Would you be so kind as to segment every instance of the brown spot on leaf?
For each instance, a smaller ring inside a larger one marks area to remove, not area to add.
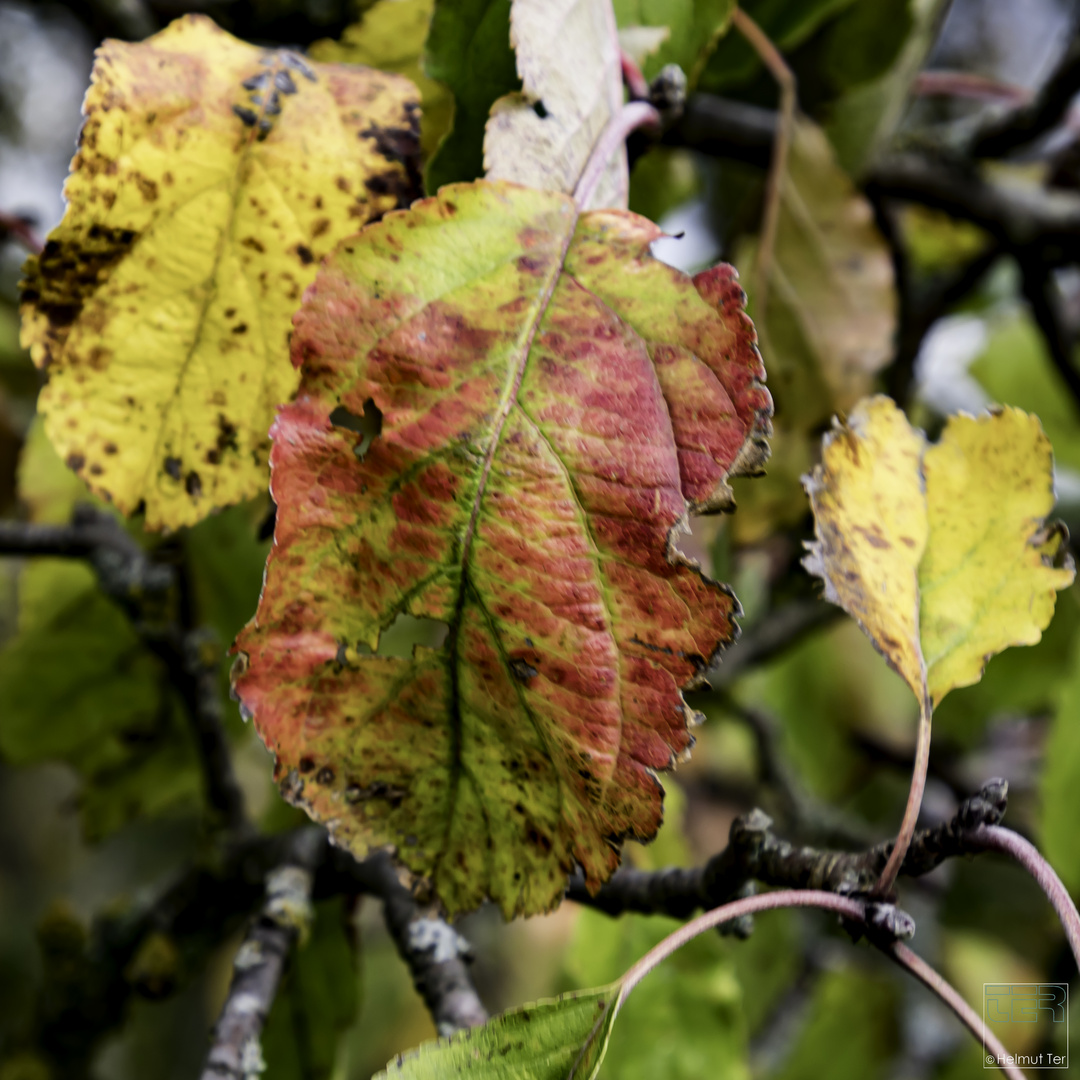
[[[181,477],[182,463],[180,459],[175,457],[165,457],[164,464],[164,471],[172,479],[179,481]]]
[[[194,471],[190,471],[185,478],[185,490],[190,497],[197,498],[201,495],[202,491],[201,479],[198,473]]]
[[[314,260],[314,256],[310,248],[300,243],[296,248],[296,253],[303,265],[310,265]]]
[[[74,471],[78,472],[85,466],[85,457],[82,453],[72,452],[67,456],[66,461],[67,466]]]

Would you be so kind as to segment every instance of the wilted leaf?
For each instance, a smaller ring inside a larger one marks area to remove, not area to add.
[[[650,80],[666,65],[672,63],[679,65],[690,79],[692,86],[696,76],[729,23],[735,5],[734,0],[615,0],[613,5],[622,40],[623,28],[665,28],[668,32],[644,57],[643,72]]]
[[[415,84],[420,93],[422,108],[420,143],[424,154],[429,158],[451,125],[454,101],[447,89],[423,72],[421,59],[436,0],[380,0],[364,12],[360,21],[346,28],[339,41],[325,40],[315,42],[307,51],[312,60],[327,63],[346,63],[364,65],[403,76]]]
[[[286,356],[290,319],[321,258],[345,235],[414,194],[410,169],[417,148],[415,90],[406,80],[372,71],[312,66],[292,53],[263,51],[234,39],[202,16],[186,16],[140,45],[109,41],[100,48],[84,106],[86,119],[65,191],[68,209],[39,258],[29,259],[24,286],[24,339],[50,376],[39,402],[49,436],[70,467],[127,514],[144,505],[148,528],[179,527],[258,492],[265,485],[267,430],[277,404],[290,398],[297,382]]]
[[[484,173],[483,154],[484,134],[491,106],[499,98],[521,87],[510,42],[510,0],[437,0],[424,53],[423,66],[429,76],[445,85],[453,95],[454,102],[452,126],[425,170],[426,191],[433,193],[446,183],[478,179]]]
[[[785,405],[784,414],[810,425],[821,423],[836,410],[846,410],[872,389],[874,375],[891,359],[898,311],[890,249],[874,224],[872,207],[837,164],[823,131],[807,119],[800,117],[795,126],[781,201],[781,210],[769,282],[768,309],[760,330],[768,345],[779,400]]]
[[[617,986],[609,986],[538,1002],[506,1013],[478,1028],[468,1029],[436,1043],[428,1043],[390,1063],[375,1080],[439,1080],[468,1075],[471,1080],[575,1080],[594,1080],[606,1050],[616,1013]]]
[[[620,838],[652,836],[660,819],[661,791],[652,770],[668,767],[691,743],[680,688],[693,684],[718,647],[731,639],[736,601],[678,553],[676,541],[687,511],[718,510],[729,504],[728,475],[755,471],[764,459],[770,402],[734,272],[723,265],[691,279],[648,255],[658,227],[625,211],[578,213],[569,197],[500,183],[452,186],[344,244],[322,272],[297,318],[294,348],[305,369],[300,395],[278,416],[272,458],[277,527],[258,615],[237,641],[250,662],[235,686],[276,758],[284,789],[357,854],[391,843],[408,869],[428,879],[451,912],[471,908],[490,895],[508,915],[555,905],[575,863],[595,886],[615,869]],[[447,624],[443,649],[416,648],[411,659],[370,656],[384,630],[403,615]],[[381,414],[381,433],[367,445],[357,419],[370,410]]]
[[[572,193],[603,131],[623,105],[621,64],[615,23],[609,0],[512,0],[510,33],[523,90],[504,96],[493,104],[484,139],[484,165],[488,179],[507,180],[547,190]],[[590,208],[626,207],[628,194],[628,176],[625,146],[618,146],[589,201]]]
[[[938,443],[930,447],[889,398],[869,398],[825,439],[822,464],[805,481],[814,511],[817,534],[805,566],[826,581],[826,597],[850,613],[917,696],[936,706],[951,689],[977,683],[989,658],[1010,645],[1036,643],[1052,617],[1057,591],[1073,583],[1074,571],[1060,532],[1044,521],[1053,507],[1052,450],[1036,418],[1012,408],[978,418],[962,415],[951,417]]]

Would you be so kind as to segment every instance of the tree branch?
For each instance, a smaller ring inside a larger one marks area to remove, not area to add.
[[[411,972],[415,986],[427,1005],[440,1036],[447,1036],[461,1029],[481,1025],[487,1021],[488,1015],[473,985],[467,963],[472,955],[468,942],[430,907],[420,904],[401,882],[389,855],[381,852],[359,863],[353,861],[352,877],[368,892],[382,898],[386,923],[399,953]]]
[[[1001,117],[996,117],[983,125],[971,142],[970,153],[975,157],[989,158],[1000,157],[1033,141],[1056,125],[1075,96],[1080,90],[1080,37],[1076,36],[1075,18],[1069,44],[1057,66],[1033,101]]]
[[[207,803],[225,828],[236,831],[247,827],[242,792],[234,774],[224,723],[219,680],[221,654],[210,632],[181,627],[177,606],[177,575],[171,566],[156,561],[134,540],[115,516],[91,506],[78,506],[69,525],[54,525],[0,520],[0,555],[43,556],[86,559],[96,571],[102,590],[125,611],[146,647],[161,660],[173,685],[183,701],[196,736]]]
[[[41,253],[43,249],[43,243],[30,222],[16,214],[0,211],[0,241],[10,238],[17,241],[30,252],[36,255]]]
[[[758,809],[733,821],[727,847],[699,868],[652,871],[621,869],[592,896],[580,874],[571,878],[566,897],[614,916],[630,911],[684,918],[699,908],[709,910],[731,899],[750,879],[781,888],[818,889],[845,895],[870,893],[894,849],[892,840],[855,853],[830,851],[807,846],[795,846],[773,833],[771,819]],[[950,821],[915,832],[899,872],[913,878],[930,872],[948,858],[981,850],[972,837],[972,831],[981,825],[998,824],[1005,811],[1008,785],[1002,780],[992,780],[964,803]]]
[[[201,1080],[245,1080],[265,1069],[260,1042],[261,1033],[278,989],[288,955],[293,946],[309,932],[312,917],[311,900],[314,865],[320,840],[317,834],[307,834],[293,861],[272,870],[266,879],[266,901],[235,956],[232,982],[215,1033]]]
[[[1051,359],[1076,403],[1080,407],[1080,373],[1073,360],[1073,339],[1061,308],[1059,292],[1052,270],[1035,254],[1028,252],[1017,252],[1017,258],[1021,269],[1023,293],[1029,304],[1034,319],[1046,343]]]

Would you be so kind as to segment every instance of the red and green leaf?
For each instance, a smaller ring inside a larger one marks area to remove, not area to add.
[[[677,550],[688,514],[730,507],[729,476],[757,471],[766,457],[771,403],[735,273],[723,265],[692,279],[649,256],[658,227],[626,211],[579,212],[569,197],[503,183],[454,185],[346,241],[323,268],[295,320],[293,357],[304,368],[298,399],[282,408],[273,430],[272,488],[279,510],[259,613],[238,638],[237,691],[275,757],[283,790],[358,855],[385,845],[453,911],[470,909],[489,896],[509,915],[552,908],[577,863],[595,888],[614,871],[622,838],[651,838],[660,822],[662,790],[654,774],[689,749],[691,713],[682,696],[735,633],[736,600]],[[376,656],[381,634],[401,615],[440,621],[448,628],[441,648],[416,647],[411,658]],[[372,410],[381,412],[381,431],[369,446],[350,420]]]

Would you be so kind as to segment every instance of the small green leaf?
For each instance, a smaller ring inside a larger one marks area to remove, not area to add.
[[[428,1043],[390,1063],[375,1080],[441,1080],[467,1075],[472,1080],[593,1080],[605,1055],[618,1006],[618,986],[608,986],[538,1002],[506,1013],[479,1028],[465,1030],[448,1039]]]
[[[454,96],[453,125],[429,162],[425,174],[425,188],[431,194],[447,183],[477,179],[484,173],[483,153],[484,135],[489,112],[495,100],[521,87],[510,41],[510,0],[437,0],[424,52],[423,66],[428,76],[444,84]]]
[[[643,69],[646,78],[653,78],[665,65],[673,63],[681,67],[691,80],[705,62],[729,23],[735,5],[734,0],[615,0],[614,6],[618,28],[637,27],[666,27],[669,32],[667,38],[646,60]]]

